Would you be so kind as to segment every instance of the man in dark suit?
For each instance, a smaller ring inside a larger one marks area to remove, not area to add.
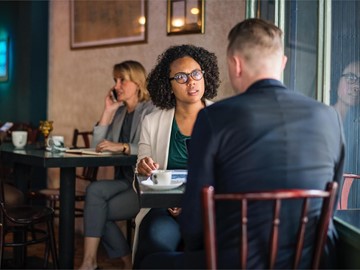
[[[286,88],[280,81],[286,61],[283,51],[281,30],[274,25],[259,19],[248,19],[236,25],[228,35],[229,43],[227,52],[229,76],[233,87],[238,95],[221,101],[200,111],[194,127],[189,152],[189,171],[180,219],[185,243],[185,255],[190,256],[204,250],[201,204],[201,188],[206,185],[213,185],[217,193],[243,192],[290,188],[311,189],[325,189],[326,183],[330,181],[342,182],[344,149],[341,120],[333,108]],[[218,241],[220,256],[219,267],[238,268],[238,229],[240,218],[233,208],[223,206],[218,213]],[[265,205],[251,204],[249,208],[249,229],[248,236],[250,241],[248,268],[266,268],[267,235],[268,231],[264,224],[270,214],[269,208]],[[294,218],[294,225],[280,230],[279,259],[275,267],[284,268],[292,268],[289,264],[289,246],[293,245],[288,236],[295,234],[298,220]],[[289,220],[299,207],[297,203],[287,203],[284,208]],[[334,225],[330,224],[327,252],[334,246]],[[300,266],[310,269],[308,251],[306,241],[304,254],[305,258]],[[320,205],[313,205],[310,226],[319,213]],[[200,265],[193,264],[196,260],[191,259],[186,262],[186,267],[195,267]],[[337,267],[328,263],[326,267]]]

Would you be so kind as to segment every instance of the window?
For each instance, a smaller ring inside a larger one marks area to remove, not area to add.
[[[294,0],[290,1],[258,0],[247,0],[247,17],[258,17],[272,21],[284,31],[284,47],[288,60],[283,79],[285,84],[292,90],[301,92],[308,96],[333,106],[339,113],[343,121],[346,145],[345,173],[360,174],[360,52],[359,48],[360,40],[360,15],[360,1],[356,0],[325,0]],[[348,207],[360,208],[360,181],[356,181],[356,185],[350,190]]]
[[[360,83],[359,79],[360,73],[360,56],[359,45],[360,37],[359,33],[360,25],[360,20],[358,15],[360,10],[360,2],[356,0],[341,1],[337,0],[332,0],[332,37],[331,44],[332,48],[331,53],[331,77],[330,104],[334,106],[339,112],[343,120],[345,139],[347,145],[345,159],[345,173],[360,174]],[[353,186],[350,190],[348,204],[348,208],[360,208],[360,181],[354,181]]]

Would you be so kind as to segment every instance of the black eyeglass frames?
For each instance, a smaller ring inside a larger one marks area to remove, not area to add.
[[[346,73],[341,75],[341,77],[344,77],[347,83],[352,84],[360,83],[359,82],[359,76],[355,75],[356,74],[349,72],[351,73]]]
[[[197,81],[201,80],[203,78],[203,74],[206,72],[198,69],[195,69],[189,73],[181,72],[176,73],[173,78],[169,78],[170,81],[173,80],[180,84],[184,84],[188,82],[189,80],[190,75],[191,77],[191,78]]]

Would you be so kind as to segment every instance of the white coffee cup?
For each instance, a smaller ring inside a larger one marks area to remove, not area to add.
[[[154,185],[169,185],[171,184],[172,172],[168,170],[153,170],[151,176],[151,180],[153,181]]]
[[[64,137],[62,136],[51,136],[47,141],[47,145],[50,151],[53,152],[57,152],[64,148]]]
[[[28,133],[27,131],[12,131],[12,141],[15,148],[20,149],[24,148],[27,143],[27,139]]]

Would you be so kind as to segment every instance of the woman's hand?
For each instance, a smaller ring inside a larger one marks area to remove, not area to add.
[[[112,91],[115,88],[111,88],[108,92],[105,98],[105,103],[103,112],[98,123],[98,125],[103,126],[112,124],[113,118],[117,110],[122,104],[123,103],[118,101],[116,102],[114,101]]]
[[[124,148],[123,143],[118,143],[106,140],[102,140],[96,147],[96,151],[99,152],[109,151],[114,152],[122,152]]]
[[[146,157],[142,159],[141,159],[137,166],[137,172],[142,175],[150,176],[152,171],[155,170],[157,170],[159,168],[159,164],[154,162],[151,157]]]
[[[175,207],[171,208],[168,208],[169,213],[174,217],[180,216],[179,215],[181,212],[181,208]]]
[[[123,103],[119,101],[115,101],[114,98],[113,92],[114,88],[111,88],[105,98],[105,109],[114,110],[116,111],[118,107]]]

